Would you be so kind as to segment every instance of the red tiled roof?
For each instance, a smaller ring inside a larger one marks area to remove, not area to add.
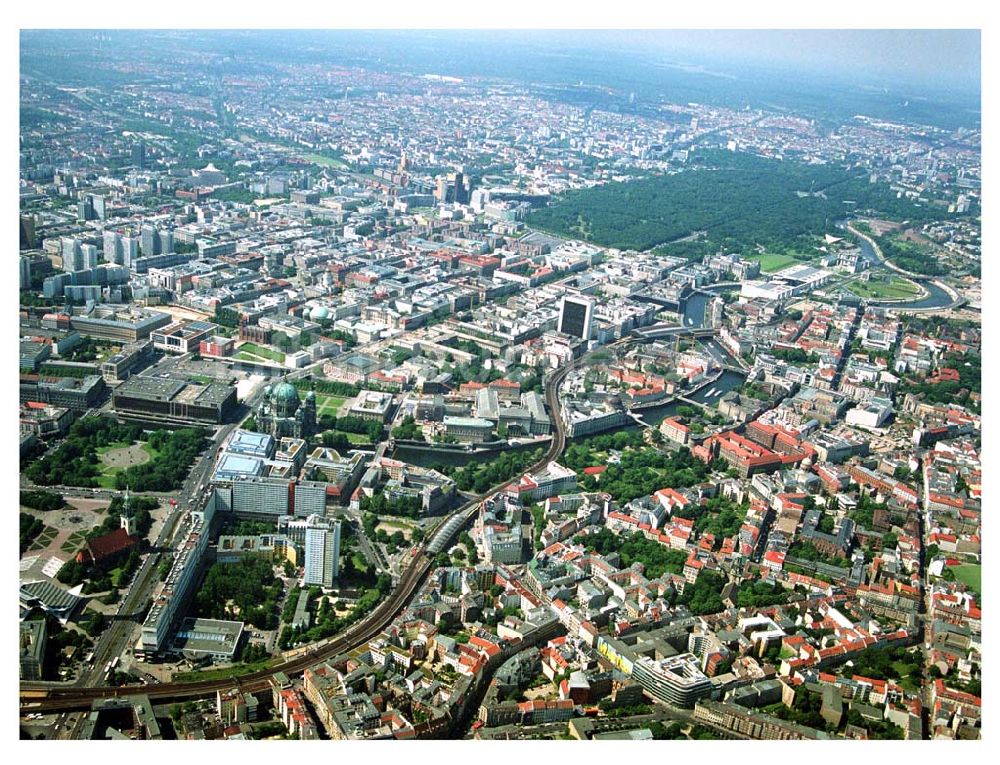
[[[99,561],[105,558],[136,545],[141,541],[139,537],[128,534],[124,528],[121,527],[110,533],[88,541],[88,548],[95,561]]]

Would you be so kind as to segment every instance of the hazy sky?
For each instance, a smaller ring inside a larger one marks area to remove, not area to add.
[[[885,79],[967,90],[978,90],[980,86],[980,30],[801,30],[655,30],[600,32],[576,31],[582,42],[591,38],[596,44],[601,37],[613,39],[624,48],[641,49],[669,58],[685,55],[693,60],[725,59],[734,64],[742,61],[779,68],[834,72],[853,75],[860,81]]]

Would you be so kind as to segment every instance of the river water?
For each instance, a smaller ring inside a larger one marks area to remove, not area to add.
[[[485,451],[469,452],[458,450],[441,450],[435,451],[405,446],[398,446],[392,453],[391,458],[423,467],[430,467],[437,463],[452,466],[463,466],[470,463],[477,463],[488,462],[497,458],[501,451]],[[546,449],[549,442],[530,444],[523,444],[507,447],[502,451],[529,451],[539,448]]]
[[[436,463],[456,466],[486,462],[496,458],[497,452],[432,451],[404,446],[399,446],[393,451],[392,458],[428,468]],[[726,370],[716,382],[693,395],[690,399],[714,408],[723,394],[742,385],[745,380],[745,375]],[[710,297],[702,293],[694,293],[686,300],[683,320],[686,327],[702,327],[704,323],[704,311]],[[675,414],[680,406],[686,406],[682,401],[639,410],[640,418],[646,425],[656,426],[664,419]],[[736,362],[727,351],[713,339],[698,341],[717,361],[735,366]],[[537,445],[528,444],[511,447],[505,451],[537,448]],[[638,428],[639,424],[631,424],[609,431]],[[710,285],[704,289],[712,291],[731,288],[714,288]]]
[[[869,305],[915,309],[930,309],[947,307],[953,302],[948,293],[929,280],[919,280],[919,284],[929,292],[928,297],[918,300],[900,302],[868,300]],[[879,261],[871,246],[866,240],[858,238],[857,241],[864,256],[872,263],[879,267]]]

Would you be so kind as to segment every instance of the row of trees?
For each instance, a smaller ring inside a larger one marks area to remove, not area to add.
[[[357,395],[360,389],[355,385],[336,381],[312,379],[295,379],[291,384],[298,390],[303,391],[314,390],[319,393],[343,397],[352,397]]]
[[[324,431],[320,436],[320,440],[323,446],[340,451],[352,448],[351,442],[346,433],[332,430]]]
[[[329,415],[323,415],[320,419],[320,424],[324,429],[335,430],[364,435],[372,442],[378,442],[381,438],[383,430],[383,423],[379,420],[369,420],[355,416],[336,417]]]
[[[20,548],[20,552],[22,555],[44,529],[44,523],[30,514],[21,512],[19,516]]]
[[[364,494],[360,501],[360,508],[363,513],[370,513],[380,515],[390,515],[418,518],[422,509],[422,499],[418,496],[402,496],[393,498],[387,497],[383,492],[377,492],[371,498]]]
[[[37,371],[41,376],[50,378],[57,377],[72,377],[81,378],[88,377],[97,371],[97,366],[85,367],[72,367],[67,364],[55,364],[50,361],[42,361],[42,367]],[[23,370],[31,375],[31,369]]]
[[[20,491],[20,505],[41,511],[52,511],[60,509],[66,505],[65,501],[61,494],[53,492],[41,490],[34,491]]]

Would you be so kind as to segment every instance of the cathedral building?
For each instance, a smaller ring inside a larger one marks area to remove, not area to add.
[[[316,431],[316,394],[310,390],[302,401],[297,390],[285,380],[275,385],[265,388],[263,399],[254,412],[258,432],[267,433],[276,439],[286,436],[305,439]]]

